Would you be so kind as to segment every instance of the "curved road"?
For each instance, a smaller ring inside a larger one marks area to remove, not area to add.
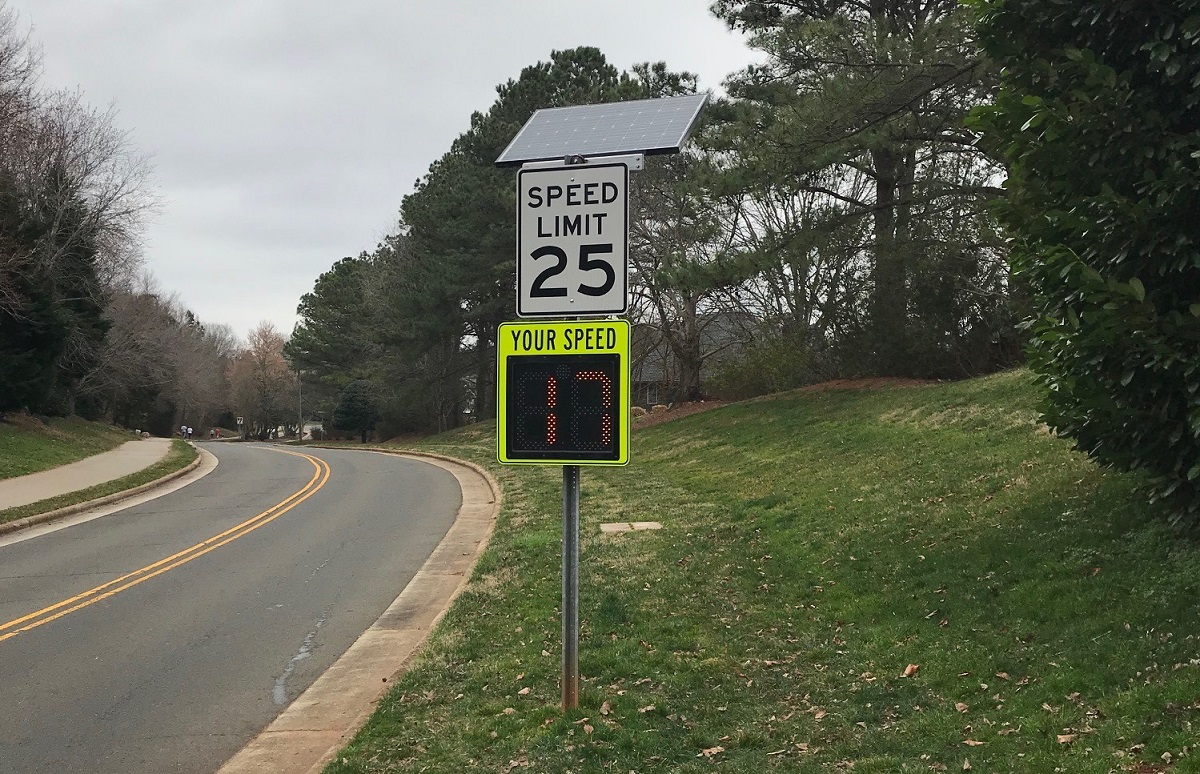
[[[462,499],[453,475],[431,465],[382,454],[329,450],[294,451],[261,445],[206,444],[221,462],[211,474],[179,491],[108,516],[0,547],[0,774],[60,773],[212,772],[271,721],[369,627],[409,581],[451,525]]]

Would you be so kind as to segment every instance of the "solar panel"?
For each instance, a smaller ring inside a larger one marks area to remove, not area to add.
[[[593,157],[634,153],[657,154],[678,152],[694,127],[701,109],[708,99],[707,93],[686,96],[542,109],[535,112],[495,162],[497,166],[517,165],[527,162],[560,159],[570,155]]]

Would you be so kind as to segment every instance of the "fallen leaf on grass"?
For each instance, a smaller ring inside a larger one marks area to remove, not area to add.
[[[516,713],[515,709],[511,707],[506,707],[503,711],[503,715],[512,715]]]
[[[611,707],[610,702],[606,701],[601,704],[600,713],[605,716],[609,715],[611,712]]]
[[[656,709],[656,705],[652,704],[641,708],[638,711],[639,713],[644,714],[652,711]]]
[[[963,702],[956,702],[955,707],[956,710],[961,713],[965,713],[969,711],[969,706]]]
[[[910,677],[916,674],[920,667],[919,665],[915,664],[908,664],[905,669],[902,675],[905,678]]]
[[[594,729],[593,725],[588,724],[584,724],[583,727],[584,732],[589,735],[593,733]]]
[[[1077,734],[1060,734],[1056,736],[1058,744],[1068,744],[1074,742],[1077,738]]]
[[[972,767],[968,759],[964,759],[962,770],[967,771],[971,770]]]
[[[718,745],[710,748],[705,748],[695,757],[700,757],[711,758],[725,751],[723,747]]]
[[[1003,671],[995,673],[995,677],[999,679],[1006,680],[1006,681],[1010,679],[1010,675],[1006,672]]]
[[[528,695],[531,690],[528,686],[520,689],[517,693],[522,696]]]

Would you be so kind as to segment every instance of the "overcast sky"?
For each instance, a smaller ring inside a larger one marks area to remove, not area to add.
[[[402,196],[468,126],[471,112],[488,110],[498,85],[556,50],[596,45],[619,70],[647,60],[699,74],[701,88],[719,91],[725,77],[757,57],[706,10],[710,0],[255,0],[209,0],[199,3],[158,0],[7,0],[43,51],[45,87],[80,89],[93,107],[114,106],[137,151],[152,158],[155,189],[164,204],[145,229],[145,262],[164,290],[173,292],[205,322],[229,324],[241,338],[262,319],[290,334],[299,298],[337,259],[371,249],[394,227]]]

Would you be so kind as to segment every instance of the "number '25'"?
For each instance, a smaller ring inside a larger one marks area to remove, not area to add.
[[[604,279],[601,285],[580,284],[577,292],[590,296],[603,296],[613,288],[616,278],[612,265],[608,261],[590,257],[595,254],[613,253],[613,244],[584,244],[579,247],[578,264],[580,271],[601,270],[604,274]],[[564,250],[556,246],[546,245],[533,251],[530,256],[536,260],[545,257],[554,257],[555,263],[541,271],[534,280],[530,292],[531,298],[564,297],[568,295],[567,287],[545,287],[546,281],[564,271],[568,262],[568,257]]]

